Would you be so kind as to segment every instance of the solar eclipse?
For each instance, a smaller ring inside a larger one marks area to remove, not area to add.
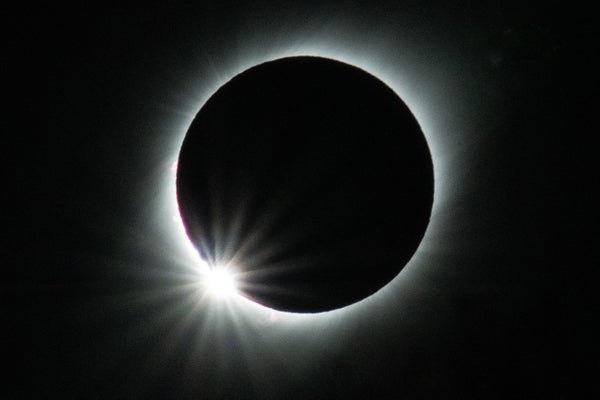
[[[238,289],[242,295],[258,303],[278,310],[296,312],[320,312],[344,307],[373,294],[396,276],[413,255],[427,227],[433,201],[433,167],[428,147],[417,121],[403,101],[379,79],[356,67],[331,59],[304,56],[284,58],[261,64],[243,72],[221,87],[204,105],[190,126],[180,152],[177,173],[177,195],[181,214],[188,236],[208,265],[214,269],[232,262],[239,268]]]

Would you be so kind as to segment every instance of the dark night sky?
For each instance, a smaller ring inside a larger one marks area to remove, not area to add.
[[[592,52],[590,10],[548,4],[522,6],[499,2],[377,2],[248,2],[243,5],[220,1],[183,7],[31,9],[8,12],[6,62],[4,151],[9,161],[5,172],[2,265],[6,272],[1,287],[3,323],[4,398],[234,398],[247,399],[410,398],[571,398],[570,391],[590,385],[579,372],[599,364],[590,322],[598,313],[597,301],[591,297],[590,183],[583,172],[590,168]],[[410,266],[380,294],[341,312],[295,318],[242,307],[218,307],[186,289],[190,274],[182,265],[184,249],[165,203],[166,180],[188,124],[205,100],[225,81],[253,64],[297,53],[335,58],[362,65],[397,90],[418,118],[432,150],[437,184],[434,211],[426,240]]]

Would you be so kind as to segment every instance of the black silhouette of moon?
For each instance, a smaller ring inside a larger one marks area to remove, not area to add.
[[[392,280],[410,260],[423,237],[429,221],[433,200],[433,166],[426,140],[415,118],[401,99],[379,79],[356,67],[330,59],[303,56],[284,58],[254,66],[236,76],[220,88],[203,106],[191,124],[181,147],[177,175],[177,197],[181,215],[189,238],[209,265],[232,264],[237,267],[240,294],[272,309],[294,312],[320,312],[344,307],[373,294]]]

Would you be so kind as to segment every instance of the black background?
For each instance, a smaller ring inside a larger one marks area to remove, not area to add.
[[[492,2],[378,2],[319,3],[197,2],[193,6],[98,9],[90,6],[7,11],[6,33],[3,148],[5,155],[2,268],[3,356],[5,398],[52,397],[85,398],[571,398],[573,390],[592,387],[583,373],[599,366],[591,325],[599,309],[591,294],[591,191],[595,181],[589,178],[593,137],[591,11],[568,4],[515,5]],[[216,77],[230,77],[239,62],[250,65],[249,53],[277,57],[291,43],[319,42],[325,35],[335,47],[351,46],[362,57],[406,61],[418,79],[410,84],[425,109],[436,110],[450,171],[438,171],[453,195],[438,208],[439,225],[417,272],[397,286],[404,290],[321,324],[253,324],[222,321],[219,329],[201,308],[194,314],[185,312],[189,299],[167,291],[179,283],[160,217],[159,173],[169,166],[177,149],[172,136],[200,107],[198,92],[214,92]]]

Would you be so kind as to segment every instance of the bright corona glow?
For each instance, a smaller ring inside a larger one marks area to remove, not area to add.
[[[180,251],[182,265],[196,272],[199,264],[203,280],[214,273],[199,256],[187,235],[180,216],[176,196],[176,162],[182,142],[195,116],[204,103],[222,86],[235,76],[256,65],[281,58],[296,56],[318,56],[343,62],[362,69],[386,83],[409,107],[418,121],[426,138],[431,153],[435,177],[434,200],[430,222],[418,250],[399,276],[374,295],[344,308],[313,314],[291,313],[269,309],[242,296],[234,296],[236,315],[248,315],[257,320],[267,319],[276,314],[278,323],[310,323],[310,327],[350,315],[359,315],[386,304],[391,293],[401,293],[419,268],[425,268],[425,261],[432,250],[432,242],[440,233],[443,222],[442,214],[453,198],[455,185],[450,185],[450,172],[457,171],[456,157],[458,148],[451,139],[457,136],[450,133],[465,128],[459,121],[452,125],[446,116],[453,116],[461,113],[445,111],[457,101],[450,102],[450,96],[440,98],[439,85],[446,85],[448,76],[443,68],[435,69],[433,64],[420,65],[404,53],[402,57],[390,57],[398,47],[389,47],[386,41],[379,41],[366,46],[359,40],[339,42],[340,35],[331,36],[327,31],[316,40],[305,39],[301,33],[302,41],[287,40],[279,46],[247,46],[248,54],[240,55],[233,61],[220,64],[220,72],[207,80],[206,75],[197,75],[203,78],[197,81],[193,94],[186,98],[184,108],[180,111],[179,122],[173,122],[172,141],[165,159],[168,164],[163,195],[166,216],[173,216],[176,228],[170,231],[171,237],[177,238],[173,243],[173,249]],[[184,88],[190,87],[189,81],[198,78],[186,77]],[[352,31],[346,29],[347,37],[351,37]]]
[[[205,277],[205,281],[204,282],[208,291],[213,297],[220,298],[228,298],[236,294],[237,294],[237,284],[235,276],[235,271],[230,268],[224,267],[218,267],[209,270]]]

